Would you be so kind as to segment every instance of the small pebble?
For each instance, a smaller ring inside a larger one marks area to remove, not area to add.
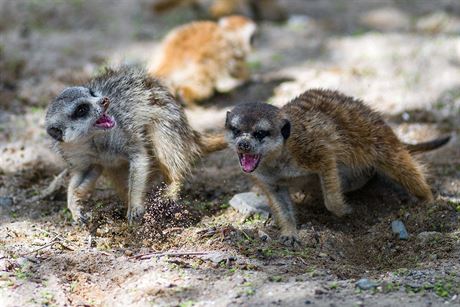
[[[9,207],[13,205],[14,203],[13,198],[11,197],[4,196],[0,196],[0,207]]]
[[[124,252],[125,256],[129,256],[128,257],[133,255],[133,252],[130,250],[125,250]]]
[[[407,240],[409,237],[408,233],[402,221],[400,220],[396,220],[391,223],[392,231],[394,234],[398,234],[400,240]]]
[[[368,290],[377,287],[377,283],[371,281],[365,278],[362,278],[356,282],[356,286],[359,288],[363,290]]]
[[[316,294],[314,295],[319,295],[326,294],[327,292],[327,291],[321,288],[316,288],[318,289],[315,289],[314,293]]]

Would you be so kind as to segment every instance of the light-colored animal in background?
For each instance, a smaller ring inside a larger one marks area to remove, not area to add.
[[[281,228],[281,241],[291,246],[298,243],[295,215],[289,190],[293,187],[308,190],[312,178],[320,183],[324,201],[326,208],[337,216],[343,216],[351,212],[351,207],[345,202],[343,193],[357,189],[363,186],[373,172],[378,172],[388,177],[422,200],[433,201],[432,191],[426,181],[423,166],[413,158],[412,153],[430,150],[440,147],[449,141],[449,137],[414,145],[403,144],[378,113],[373,111],[359,100],[354,99],[335,91],[310,89],[281,108],[263,103],[252,103],[239,105],[226,115],[226,136],[229,144],[237,154],[243,171],[251,174],[268,197],[270,206],[274,216]]]
[[[223,135],[208,136],[200,134],[190,127],[182,109],[165,87],[155,79],[147,75],[144,70],[132,67],[123,67],[115,70],[109,69],[85,85],[67,88],[50,104],[46,116],[46,131],[54,140],[54,147],[67,163],[72,175],[68,188],[68,206],[75,221],[84,223],[86,218],[82,213],[80,201],[89,196],[101,174],[107,176],[120,196],[128,205],[127,217],[130,223],[142,217],[144,210],[144,197],[155,169],[159,169],[168,186],[167,197],[177,198],[182,180],[186,177],[194,162],[204,154],[225,148],[226,144]]]
[[[159,78],[187,104],[192,105],[196,102],[211,97],[215,91],[220,92],[229,92],[249,79],[250,73],[245,59],[251,50],[251,42],[257,27],[253,21],[241,16],[229,16],[221,19],[217,22],[207,21],[195,22],[184,25],[172,31],[164,40],[157,55],[149,65],[149,72],[154,76]]]

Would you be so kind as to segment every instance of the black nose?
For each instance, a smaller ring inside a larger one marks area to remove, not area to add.
[[[251,147],[249,142],[245,140],[243,140],[239,142],[237,146],[240,151],[246,152],[250,151]]]
[[[47,133],[53,138],[58,141],[62,141],[63,139],[63,133],[61,129],[54,127],[51,127],[47,128]]]

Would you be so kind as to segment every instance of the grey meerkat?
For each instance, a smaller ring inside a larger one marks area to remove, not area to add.
[[[343,216],[351,212],[350,206],[345,202],[343,193],[355,190],[363,186],[372,177],[373,171],[385,175],[399,184],[412,194],[425,201],[433,201],[432,191],[426,181],[424,168],[411,154],[438,148],[449,141],[450,136],[419,144],[411,145],[402,143],[378,113],[373,111],[361,101],[335,91],[319,89],[313,89],[307,91],[280,108],[264,103],[250,103],[238,105],[231,111],[227,113],[226,124],[226,137],[230,147],[237,153],[243,171],[252,175],[257,183],[266,194],[274,216],[281,228],[281,241],[289,245],[299,244],[296,227],[296,221],[289,188],[307,190],[314,179],[319,182],[326,208],[337,216]]]
[[[223,134],[203,135],[193,130],[190,126],[182,108],[164,86],[154,78],[148,76],[144,70],[137,67],[122,66],[116,69],[109,69],[91,80],[85,85],[67,88],[52,101],[48,108],[45,123],[47,133],[53,138],[53,146],[66,162],[71,172],[71,177],[68,188],[68,206],[75,221],[84,222],[87,218],[82,214],[80,201],[89,196],[101,174],[107,176],[122,199],[128,203],[127,216],[129,223],[139,219],[144,213],[144,197],[154,169],[159,169],[168,186],[166,196],[170,198],[177,198],[181,183],[190,171],[193,163],[203,155],[227,147]]]

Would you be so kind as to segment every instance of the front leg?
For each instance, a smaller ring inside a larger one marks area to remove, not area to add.
[[[281,233],[280,240],[283,244],[291,246],[299,245],[300,243],[297,233],[295,215],[293,207],[288,188],[265,184],[262,184],[261,187],[265,191],[267,196],[269,200],[269,205],[276,221],[281,228]]]
[[[331,159],[323,162],[319,173],[324,200],[325,205],[328,210],[337,216],[341,217],[347,214],[351,213],[352,209],[348,206],[344,200],[343,195],[341,189],[341,185],[339,173],[335,159]]]
[[[130,159],[129,173],[129,177],[128,206],[127,215],[128,223],[130,224],[141,219],[145,211],[144,206],[144,202],[147,184],[149,175],[150,167],[150,161],[147,154],[143,153],[144,154],[137,154]]]
[[[67,202],[68,208],[71,212],[73,220],[80,224],[87,222],[87,217],[82,214],[81,200],[86,199],[93,190],[97,180],[100,176],[102,172],[103,168],[98,165],[92,165],[88,168],[83,170],[72,171],[72,173],[68,188],[67,197]]]

